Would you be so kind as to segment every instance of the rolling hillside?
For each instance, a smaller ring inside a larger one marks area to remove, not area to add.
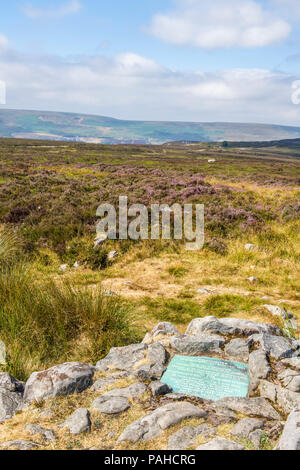
[[[295,127],[260,124],[234,123],[205,123],[183,122],[135,121],[120,120],[108,117],[91,115],[51,112],[37,111],[6,110],[1,109],[0,114],[0,137],[74,141],[107,144],[160,144],[171,141],[194,141],[207,142],[228,140],[229,141],[267,141],[300,138],[300,127]]]

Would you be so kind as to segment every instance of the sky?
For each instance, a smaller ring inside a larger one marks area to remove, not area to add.
[[[100,0],[11,0],[0,5],[0,86],[6,84],[6,104],[0,104],[0,109],[25,109],[59,111],[102,115],[124,119],[145,120],[255,122],[300,126],[300,0],[115,0],[111,2]]]

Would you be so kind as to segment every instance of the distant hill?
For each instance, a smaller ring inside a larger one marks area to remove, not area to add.
[[[11,110],[1,109],[0,114],[0,137],[52,140],[61,140],[109,144],[161,144],[172,141],[220,142],[225,140],[239,142],[269,141],[300,138],[300,127],[295,127],[261,124],[233,123],[207,123],[185,122],[135,121],[122,120],[101,116],[56,112]]]

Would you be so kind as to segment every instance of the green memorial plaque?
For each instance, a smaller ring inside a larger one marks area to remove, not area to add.
[[[169,385],[173,390],[173,392],[187,394],[214,401],[227,397],[247,397],[250,383],[250,379],[247,365],[242,363],[206,357],[190,357],[175,355],[169,365],[161,380],[161,382]]]

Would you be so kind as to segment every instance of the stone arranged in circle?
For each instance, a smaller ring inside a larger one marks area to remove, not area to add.
[[[160,382],[167,384],[176,393],[180,393],[190,395],[209,400],[216,401],[222,398],[229,397],[247,397],[250,383],[250,379],[247,365],[242,363],[206,357],[190,357],[175,355],[169,365]]]

